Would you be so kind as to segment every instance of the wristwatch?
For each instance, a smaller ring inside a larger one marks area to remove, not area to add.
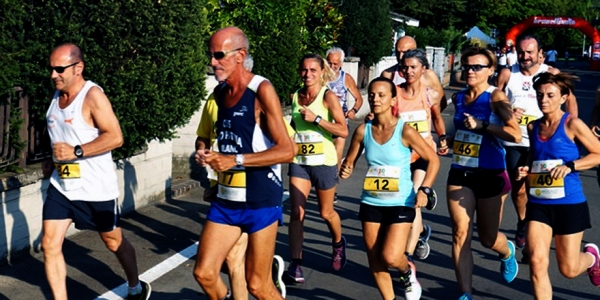
[[[83,157],[84,153],[82,147],[80,145],[76,145],[74,148],[74,155],[78,158],[79,158]]]
[[[433,193],[432,189],[430,187],[424,186],[422,186],[417,190],[422,191],[428,196],[431,196]]]
[[[314,125],[319,125],[319,124],[322,119],[322,117],[320,116],[316,116],[315,120],[313,122]]]
[[[482,130],[486,130],[488,127],[490,123],[488,122],[490,121],[485,120],[483,121],[482,122]]]
[[[238,167],[244,166],[243,165],[245,160],[243,154],[236,154],[235,157],[235,162]]]
[[[358,109],[354,107],[350,110],[354,111],[355,114],[358,113]]]

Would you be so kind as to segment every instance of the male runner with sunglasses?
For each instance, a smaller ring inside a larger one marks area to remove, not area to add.
[[[52,144],[53,158],[44,162],[42,166],[45,177],[51,176],[46,198],[43,207],[43,229],[42,244],[46,274],[54,299],[67,299],[66,280],[66,266],[62,251],[62,247],[66,232],[73,222],[78,229],[95,230],[110,251],[114,253],[125,272],[128,282],[128,300],[148,299],[152,290],[149,284],[139,280],[135,251],[132,245],[124,236],[119,226],[120,220],[118,198],[119,188],[111,151],[121,146],[123,142],[121,128],[109,101],[101,88],[93,82],[84,80],[82,73],[85,67],[81,50],[75,44],[64,44],[55,48],[50,57],[50,73],[56,89],[46,117],[48,130]]]
[[[216,32],[210,39],[209,45],[211,62],[217,81],[225,82],[215,88],[214,93],[218,108],[217,127],[217,141],[219,152],[210,152],[210,140],[199,138],[196,159],[201,165],[209,165],[218,173],[218,193],[207,214],[207,219],[200,237],[194,275],[209,299],[214,300],[229,299],[228,290],[220,276],[220,269],[227,255],[244,231],[248,233],[248,243],[246,253],[246,274],[248,290],[256,299],[283,299],[271,279],[271,265],[274,253],[278,222],[282,220],[281,200],[283,195],[283,187],[280,163],[291,162],[294,156],[293,144],[286,132],[279,100],[273,87],[269,81],[244,69],[243,63],[248,53],[249,45],[247,37],[238,27],[227,27]]]
[[[517,230],[515,236],[515,246],[523,249],[525,245],[525,220],[527,197],[525,187],[525,179],[516,180],[517,172],[517,167],[525,165],[530,145],[527,128],[527,124],[541,117],[542,113],[539,109],[532,80],[534,76],[540,73],[547,72],[557,75],[561,70],[539,62],[541,49],[541,45],[536,37],[529,35],[517,39],[517,63],[511,67],[502,70],[497,80],[497,87],[503,90],[507,96],[521,128],[522,140],[518,143],[503,141],[506,152],[506,165],[512,186],[511,197],[518,217]],[[572,92],[565,103],[566,111],[576,118],[578,114],[577,102]]]

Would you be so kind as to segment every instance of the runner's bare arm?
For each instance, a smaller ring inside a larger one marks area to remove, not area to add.
[[[509,102],[505,94],[501,90],[497,89],[492,93],[491,102],[491,107],[493,112],[503,120],[505,126],[500,126],[493,124],[489,124],[487,131],[504,140],[512,142],[519,143],[522,138],[521,131],[517,120],[514,115]]]
[[[331,91],[327,91],[327,92],[324,96],[324,105],[333,117],[334,122],[328,122],[324,117],[318,125],[334,135],[344,138],[348,136],[348,129],[343,111],[341,107],[337,96]]]
[[[600,163],[600,141],[592,132],[582,120],[576,117],[571,116],[566,124],[567,130],[567,134],[575,140],[579,141],[584,146],[588,153],[588,154],[574,161],[576,170],[578,171],[585,170],[598,166]]]
[[[510,69],[506,68],[507,69],[502,69],[498,77],[497,76],[496,86],[500,89],[505,92],[505,89],[507,84],[510,77],[510,73],[511,73]]]
[[[345,84],[348,89],[350,93],[355,99],[356,100],[353,107],[348,111],[346,116],[351,119],[354,119],[355,115],[359,111],[363,104],[363,99],[352,76],[346,73],[345,78]],[[355,111],[352,110],[354,109]]]
[[[402,142],[404,146],[409,147],[415,151],[419,154],[419,156],[428,162],[428,164],[425,177],[421,185],[424,186],[432,187],[436,177],[439,170],[440,164],[439,158],[436,152],[434,152],[432,148],[422,137],[415,129],[407,124],[405,124],[403,128],[402,135]]]

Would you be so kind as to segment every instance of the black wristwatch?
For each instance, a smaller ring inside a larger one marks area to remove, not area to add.
[[[358,109],[357,109],[354,107],[350,110],[354,111],[355,114],[358,113]]]
[[[422,186],[417,190],[422,191],[428,196],[432,196],[433,195],[433,191],[430,187],[424,186]]]
[[[83,157],[84,153],[82,147],[80,145],[76,145],[74,148],[74,155],[78,158],[79,158]]]
[[[322,117],[320,116],[316,116],[315,120],[313,122],[314,125],[319,125],[319,124],[322,119]]]
[[[575,172],[576,170],[575,171],[575,166],[573,161],[568,161],[570,162],[565,162],[567,163],[563,164],[569,168],[571,172]]]
[[[485,120],[483,121],[482,122],[482,130],[486,130],[490,124],[489,121]]]

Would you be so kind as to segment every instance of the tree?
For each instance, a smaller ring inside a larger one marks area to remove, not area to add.
[[[352,0],[344,0],[339,7],[340,11],[344,16],[344,23],[340,39],[340,43],[344,49],[350,49],[351,54],[360,57],[362,65],[370,66],[376,63],[383,57],[388,55],[393,46],[392,41],[393,32],[392,27],[392,21],[390,17],[390,0],[372,0],[368,1]]]
[[[21,75],[15,83],[25,88],[33,102],[32,108],[40,118],[44,117],[53,89],[49,74],[46,69],[50,53],[55,46],[64,42],[73,42],[83,49],[85,62],[84,78],[94,81],[103,87],[119,119],[125,141],[123,146],[114,152],[116,157],[125,157],[144,147],[148,141],[156,139],[163,141],[172,138],[177,127],[187,124],[190,118],[199,106],[206,93],[204,85],[207,59],[204,52],[208,28],[203,0],[182,0],[174,2],[145,0],[139,1],[127,1],[111,0],[87,2],[68,0],[60,2],[48,0],[38,0],[24,3],[29,14],[19,30],[26,33],[24,41],[20,46],[22,50],[18,58],[21,63]]]

